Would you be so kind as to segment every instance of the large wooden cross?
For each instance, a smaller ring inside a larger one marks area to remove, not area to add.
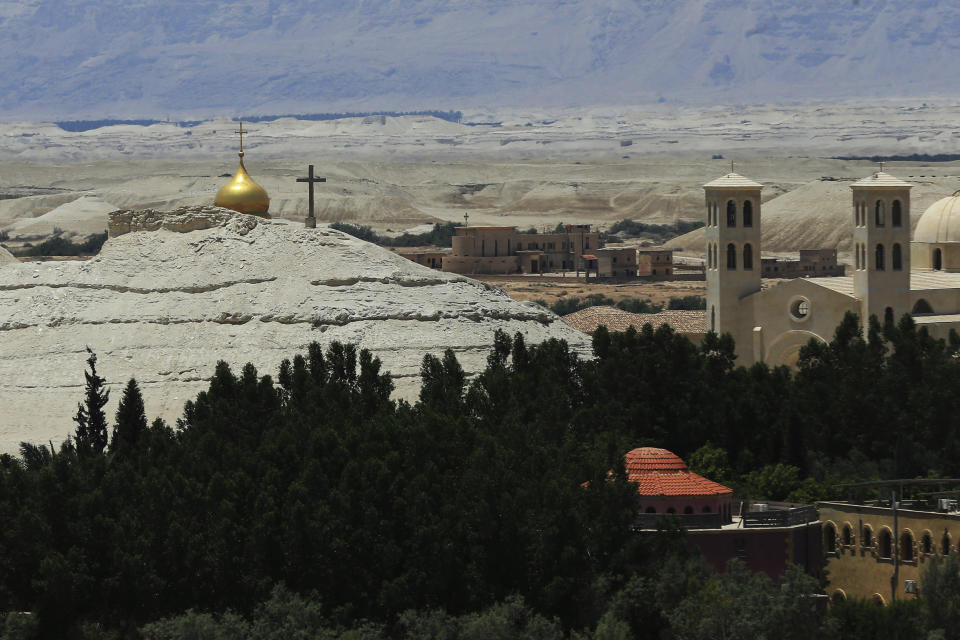
[[[309,195],[308,202],[308,216],[305,221],[305,226],[309,228],[316,228],[316,220],[314,212],[314,183],[326,182],[326,178],[314,176],[314,164],[308,165],[308,175],[304,178],[296,178],[297,183],[308,183],[308,191]]]

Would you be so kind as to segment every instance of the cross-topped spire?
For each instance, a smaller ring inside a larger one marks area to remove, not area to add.
[[[243,135],[249,133],[249,131],[244,129],[243,126],[242,121],[239,121],[239,129],[234,131],[235,134],[239,134],[240,138],[240,155],[243,156]]]
[[[468,222],[469,218],[469,213],[467,212],[465,212],[464,217],[464,227],[469,226]]]

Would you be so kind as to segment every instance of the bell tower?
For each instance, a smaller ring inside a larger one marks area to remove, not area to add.
[[[707,256],[706,266],[707,294],[707,328],[718,333],[731,333],[735,339],[737,352],[745,363],[754,362],[752,338],[753,321],[752,306],[742,299],[761,290],[761,197],[762,185],[732,172],[704,185],[707,214],[705,231]]]
[[[861,300],[861,322],[866,326],[871,315],[876,315],[881,323],[890,320],[897,322],[902,315],[910,312],[910,184],[882,171],[882,165],[881,170],[851,185],[853,200],[854,295]]]

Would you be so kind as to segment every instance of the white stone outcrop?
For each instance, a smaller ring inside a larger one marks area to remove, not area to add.
[[[256,218],[213,207],[189,207],[166,213],[151,211],[117,211],[110,215],[110,238],[98,256],[86,262],[9,263],[0,268],[0,451],[14,451],[21,440],[58,443],[74,429],[71,418],[81,397],[87,345],[99,355],[99,370],[112,386],[111,417],[125,380],[136,377],[144,392],[149,418],[160,416],[171,421],[180,416],[183,403],[205,387],[217,360],[225,360],[237,369],[248,361],[261,372],[275,374],[280,360],[303,351],[309,342],[354,342],[375,352],[395,378],[398,395],[415,397],[423,355],[452,348],[469,374],[483,369],[495,329],[522,333],[530,343],[557,336],[586,354],[588,337],[567,327],[558,317],[534,304],[516,302],[494,287],[460,276],[429,270],[382,248],[330,229],[306,229],[299,225]]]

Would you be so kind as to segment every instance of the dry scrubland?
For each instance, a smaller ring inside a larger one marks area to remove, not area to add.
[[[495,276],[477,275],[472,277],[503,289],[513,299],[519,301],[533,301],[544,300],[549,305],[565,297],[576,297],[583,298],[592,294],[601,294],[616,301],[629,298],[650,299],[653,303],[666,305],[670,298],[695,295],[706,296],[705,282],[641,282],[622,284],[598,284],[572,278],[536,278],[507,278]]]

